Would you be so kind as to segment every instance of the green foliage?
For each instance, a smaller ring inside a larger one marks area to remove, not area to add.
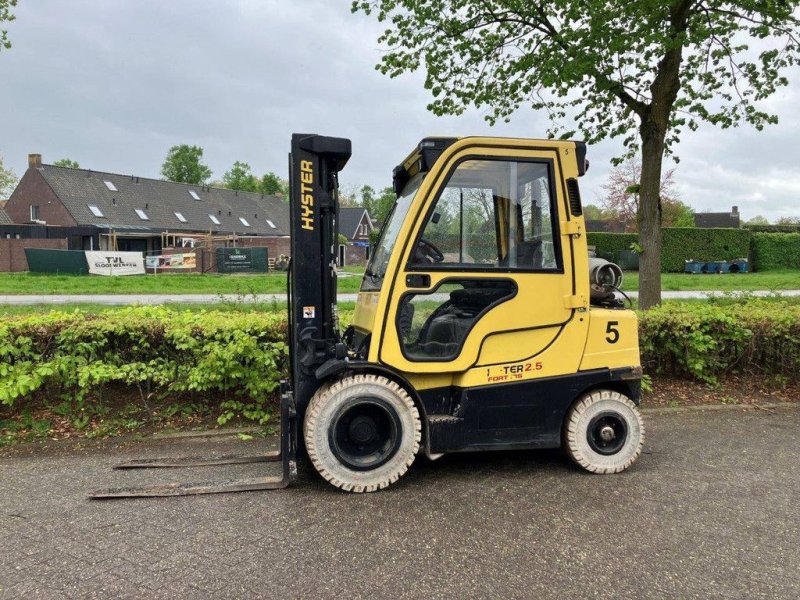
[[[17,6],[17,0],[0,0],[0,24],[4,21],[9,22],[15,20],[16,17],[11,13],[11,9]],[[0,30],[0,52],[4,49],[8,49],[11,47],[11,43],[7,36],[7,30]]]
[[[396,194],[391,186],[384,188],[378,193],[370,185],[364,185],[360,191],[360,205],[364,207],[368,212],[371,218],[376,219],[379,223],[383,223],[388,216],[396,200]]]
[[[787,268],[800,268],[800,233],[767,233],[757,232],[752,234],[752,251],[754,267],[760,271],[764,271]]]
[[[754,223],[755,219],[754,219],[742,226],[753,233],[759,232],[760,233],[800,233],[800,225],[771,225],[767,223]]]
[[[378,41],[388,49],[377,68],[391,77],[425,68],[425,86],[434,98],[428,109],[438,115],[463,113],[470,105],[485,111],[490,122],[509,118],[521,105],[548,112],[554,125],[551,133],[571,137],[576,132],[564,129],[561,120],[573,111],[583,139],[593,144],[607,137],[625,136],[625,146],[634,147],[641,118],[649,120],[665,109],[669,120],[667,143],[676,141],[681,128],[696,129],[703,120],[726,128],[744,120],[759,128],[778,119],[756,108],[755,104],[789,83],[782,73],[798,61],[797,0],[777,3],[689,1],[663,2],[562,1],[545,3],[507,2],[499,0],[463,0],[451,3],[434,0],[354,0],[352,10],[372,14],[385,25]],[[748,47],[747,38],[760,40],[756,51]]]
[[[55,166],[65,168],[70,168],[77,169],[81,167],[78,162],[74,160],[68,158],[65,158],[57,160],[52,164]]]
[[[212,173],[209,167],[201,163],[203,155],[203,149],[198,146],[192,146],[184,144],[171,147],[162,166],[162,176],[170,181],[199,185],[205,183],[210,177]]]
[[[288,181],[282,179],[273,172],[268,172],[260,179],[258,192],[267,195],[278,195],[288,200],[289,191],[288,188]]]
[[[201,312],[179,312],[160,307],[135,307],[98,314],[52,312],[48,314],[5,319],[0,325],[0,404],[10,406],[37,392],[47,391],[48,396],[59,396],[72,403],[71,413],[78,415],[87,407],[100,401],[104,388],[110,385],[120,385],[136,390],[143,403],[154,397],[190,397],[194,395],[221,400],[224,420],[239,416],[263,423],[267,418],[266,405],[284,373],[287,331],[284,314]]]
[[[638,243],[638,235],[633,233],[617,233],[595,232],[587,232],[587,244],[596,247],[597,255],[612,261],[618,260],[619,252],[631,251],[631,244]]]
[[[704,228],[663,228],[663,240],[661,262],[663,272],[683,272],[686,260],[728,260],[748,257],[750,252],[750,231],[742,229]],[[588,245],[596,245],[598,255],[613,261],[619,260],[620,253],[630,250],[631,244],[637,242],[637,236],[633,234],[624,234],[589,232],[587,236]],[[757,259],[754,263],[759,269]]]
[[[10,169],[5,168],[4,166],[2,157],[0,157],[0,199],[7,199],[16,187],[18,181],[14,172]]]
[[[647,372],[694,378],[713,384],[723,375],[731,372],[757,374],[764,376],[795,376],[800,368],[800,304],[776,301],[751,300],[720,304],[711,301],[702,303],[671,303],[639,313],[640,342],[643,366]]]
[[[236,160],[231,169],[223,174],[223,183],[226,188],[234,190],[253,192],[257,191],[259,184],[258,179],[252,174],[250,164]]]
[[[685,260],[728,260],[748,257],[750,249],[750,232],[742,229],[714,228],[667,228],[663,229],[663,242],[661,258],[662,272],[683,272],[685,265]]]

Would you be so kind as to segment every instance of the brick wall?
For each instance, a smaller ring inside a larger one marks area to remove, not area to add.
[[[69,248],[67,239],[0,239],[0,272],[23,272],[28,271],[28,265],[25,254],[24,248],[62,249],[65,250]]]
[[[5,210],[15,223],[21,224],[30,223],[30,209],[31,205],[39,206],[39,218],[49,225],[76,226],[77,223],[46,181],[39,170],[30,167],[25,173],[8,201]]]

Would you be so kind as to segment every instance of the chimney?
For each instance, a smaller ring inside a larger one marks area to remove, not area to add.
[[[731,216],[739,216],[738,206],[734,206],[732,207]]]
[[[28,154],[28,164],[29,168],[33,168],[38,169],[42,167],[42,159],[41,154]]]

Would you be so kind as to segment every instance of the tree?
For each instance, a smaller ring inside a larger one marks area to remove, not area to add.
[[[223,174],[223,183],[226,188],[234,190],[253,192],[257,190],[259,183],[257,179],[252,173],[250,165],[247,163],[239,161],[235,161],[231,169]]]
[[[78,169],[80,166],[78,162],[68,158],[64,158],[58,160],[54,162],[54,166],[68,168]]]
[[[171,147],[163,164],[161,173],[167,180],[198,185],[205,183],[210,177],[212,173],[209,167],[200,162],[203,155],[203,149],[198,146],[192,146],[184,144]]]
[[[625,224],[625,231],[630,232],[637,232],[641,187],[639,181],[641,170],[641,161],[637,156],[626,160],[610,172],[607,182],[601,185],[605,195],[601,198],[607,217]],[[674,168],[662,173],[659,189],[659,209],[661,213],[661,223],[663,227],[694,227],[694,211],[678,199],[674,186]]]
[[[259,183],[258,190],[261,193],[267,195],[276,195],[288,200],[288,181],[282,179],[273,172],[267,172],[261,179]]]
[[[571,137],[578,132],[562,127],[561,120],[573,116],[581,135],[589,143],[622,136],[628,157],[641,150],[639,230],[642,249],[639,284],[639,306],[645,309],[660,302],[660,256],[661,244],[659,194],[663,157],[674,145],[683,129],[695,130],[703,121],[726,128],[746,121],[759,129],[778,120],[755,105],[789,83],[784,73],[800,59],[800,20],[794,15],[800,0],[768,1],[683,0],[622,2],[597,0],[514,1],[510,0],[354,0],[352,10],[373,14],[387,26],[378,41],[389,48],[376,68],[392,77],[425,67],[425,86],[434,97],[428,108],[436,115],[463,113],[470,106],[485,109],[490,123],[507,119],[523,105],[546,111],[554,122],[549,134]],[[757,39],[757,48],[749,48],[748,39]]]
[[[383,223],[388,216],[394,204],[396,197],[392,187],[385,187],[378,194],[375,189],[368,185],[364,185],[358,192],[359,198],[355,204],[361,206],[367,210],[371,218],[376,219],[379,223]]]
[[[16,17],[11,13],[11,9],[17,5],[17,0],[0,0],[0,23],[13,21]],[[7,30],[0,30],[0,51],[4,49],[8,49],[11,47],[11,43],[8,39],[7,34]]]
[[[583,212],[584,218],[588,221],[593,220],[591,221],[602,220],[607,218],[606,211],[602,208],[593,204],[587,204],[583,206]]]
[[[760,215],[757,215],[746,222],[746,224],[751,225],[769,225],[769,220],[764,217]]]
[[[794,216],[783,216],[776,221],[776,225],[783,226],[795,226],[800,225],[800,217]]]
[[[0,157],[0,199],[7,199],[16,187],[18,180],[13,170],[5,168],[2,157]]]

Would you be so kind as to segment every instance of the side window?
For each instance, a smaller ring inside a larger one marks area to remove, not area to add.
[[[410,261],[411,266],[484,270],[560,270],[560,262],[554,202],[551,181],[551,168],[548,162],[471,159],[460,163],[447,182],[427,220]]]
[[[400,303],[397,318],[397,327],[404,353],[411,360],[447,360],[455,358],[460,352],[467,335],[476,321],[485,310],[512,297],[516,292],[516,285],[510,280],[462,279],[442,282],[437,288],[424,293],[405,294]]]

